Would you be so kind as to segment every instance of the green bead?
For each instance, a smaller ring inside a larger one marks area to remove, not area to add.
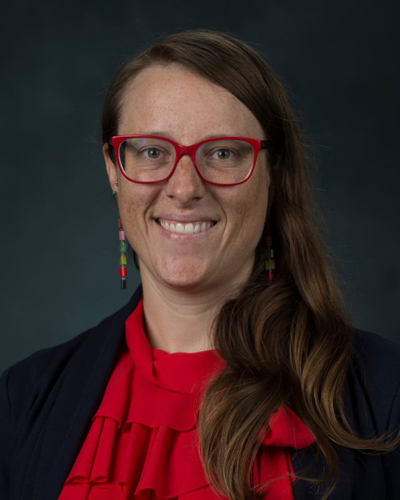
[[[120,240],[120,253],[126,253],[127,251],[127,249],[128,245],[126,240],[122,240],[121,242]]]
[[[267,259],[273,259],[274,257],[274,249],[272,248],[266,248],[264,252],[264,258]]]

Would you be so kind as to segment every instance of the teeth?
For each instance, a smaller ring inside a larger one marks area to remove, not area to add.
[[[169,223],[163,220],[159,220],[160,225],[165,229],[171,232],[182,234],[192,234],[202,232],[208,229],[213,226],[213,222],[194,223],[196,224],[190,223],[185,224],[183,223]]]

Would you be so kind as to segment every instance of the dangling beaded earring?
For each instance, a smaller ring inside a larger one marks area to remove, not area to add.
[[[120,268],[119,272],[121,280],[121,289],[126,289],[127,271],[126,264],[127,266],[127,248],[128,246],[123,228],[121,219],[119,217],[118,222],[119,233],[120,247]],[[112,190],[112,196],[115,198],[117,194],[115,190]],[[114,185],[118,186],[118,180],[116,180]]]
[[[267,271],[268,277],[268,286],[269,286],[273,283],[274,279],[275,263],[275,256],[274,249],[272,245],[272,239],[270,235],[268,234],[266,238],[266,246],[264,254],[265,256],[265,270]]]
[[[118,222],[119,229],[120,251],[120,268],[119,272],[121,279],[121,289],[126,289],[127,267],[126,269],[127,261],[127,243],[125,235],[123,228],[121,219],[119,217]]]

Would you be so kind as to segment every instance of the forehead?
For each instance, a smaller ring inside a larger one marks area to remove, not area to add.
[[[126,88],[123,96],[119,128],[119,134],[161,132],[170,135],[180,136],[180,140],[187,138],[191,140],[199,140],[208,135],[238,135],[262,138],[263,134],[262,128],[258,121],[251,112],[243,103],[227,90],[219,86],[179,65],[173,64],[153,66],[142,71]]]

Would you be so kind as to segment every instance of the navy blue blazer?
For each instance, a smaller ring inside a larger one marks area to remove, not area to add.
[[[53,500],[57,499],[90,427],[91,419],[101,400],[124,340],[126,319],[136,307],[142,292],[139,287],[128,304],[93,328],[61,345],[42,350],[8,368],[0,378],[0,500]],[[398,429],[400,421],[400,346],[371,333],[356,331],[353,360],[347,379],[345,396],[348,417],[361,436],[370,436]],[[338,447],[341,464],[341,478],[339,486],[331,498],[338,500],[358,499],[365,500],[400,499],[400,447],[390,454],[373,456]],[[294,483],[294,496],[296,500],[320,498],[321,494],[309,483],[298,480]],[[316,446],[294,454],[292,458],[294,469],[298,471],[313,462]],[[321,461],[312,467],[309,474],[314,477],[322,477],[326,472],[325,464]]]

